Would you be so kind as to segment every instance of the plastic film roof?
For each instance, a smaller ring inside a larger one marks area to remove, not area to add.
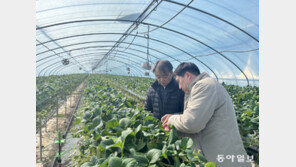
[[[217,1],[211,0],[105,0],[37,0],[36,5],[36,70],[38,76],[51,75],[59,75],[77,73],[104,73],[145,77],[154,77],[151,71],[146,70],[140,66],[147,61],[152,65],[159,59],[169,60],[175,69],[180,62],[194,62],[198,67],[220,82],[239,85],[258,85],[259,75],[259,2],[255,0],[221,0]],[[62,60],[69,60],[69,64],[64,65]],[[150,72],[149,76],[145,76],[145,72]],[[130,68],[130,72],[126,69]]]

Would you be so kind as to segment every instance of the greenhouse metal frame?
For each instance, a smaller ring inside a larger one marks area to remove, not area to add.
[[[258,1],[241,1],[237,2],[232,0],[213,1],[207,0],[202,1],[186,0],[179,1],[167,0],[129,0],[77,1],[48,1],[38,0],[36,4],[36,72],[37,76],[59,75],[77,73],[103,73],[144,77],[154,77],[152,73],[148,76],[143,75],[149,71],[140,66],[148,61],[151,65],[160,59],[169,60],[175,68],[180,62],[193,62],[201,69],[220,82],[238,85],[258,85],[259,79],[259,16]],[[61,63],[65,59],[70,61],[68,65]],[[130,67],[131,73],[127,74],[126,67]]]

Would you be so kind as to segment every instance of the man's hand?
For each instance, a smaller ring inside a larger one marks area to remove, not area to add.
[[[170,131],[170,129],[167,123],[169,118],[173,115],[171,114],[168,114],[164,115],[161,119],[162,123],[163,121],[162,125],[163,129],[168,132]]]
[[[163,124],[166,123],[167,123],[167,122],[170,116],[171,118],[172,114],[167,114],[165,115],[161,118],[161,122],[162,120]]]

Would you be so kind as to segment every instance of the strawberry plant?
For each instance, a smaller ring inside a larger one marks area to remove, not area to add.
[[[249,155],[254,155],[255,161],[259,164],[259,88],[255,86],[247,86],[243,87],[235,85],[227,85],[223,83],[222,84],[228,92],[233,102],[234,108],[236,112],[239,129],[244,145],[246,150]],[[155,80],[150,78],[131,77],[111,75],[101,75],[103,80],[110,83],[115,83],[121,87],[127,88],[140,95],[145,96],[149,87]]]
[[[111,88],[107,81],[98,80],[102,78],[96,76],[90,76],[87,87],[85,90],[83,99],[84,103],[83,107],[77,112],[75,124],[79,125],[75,132],[75,137],[79,137],[83,139],[79,145],[78,153],[74,158],[79,166],[130,166],[186,166],[194,166],[198,164],[201,166],[210,166],[214,164],[208,161],[198,152],[193,152],[191,148],[193,141],[189,137],[182,138],[178,137],[177,132],[173,126],[170,132],[163,131],[161,122],[153,117],[151,113],[143,110],[142,108],[137,106],[135,101],[126,98],[122,92],[115,89]]]
[[[234,108],[236,112],[240,133],[243,140],[243,143],[248,153],[249,154],[254,155],[255,160],[258,164],[259,160],[259,88],[250,86],[242,87],[237,86],[233,85],[227,85],[223,84],[223,85],[229,93],[234,105]]]
[[[36,112],[37,112],[36,116],[37,130],[40,126],[39,119],[43,119],[49,116],[49,114],[57,108],[58,104],[58,100],[62,101],[76,89],[82,82],[86,77],[88,75],[84,74],[73,74],[73,75],[51,76],[45,76],[37,77],[36,80]]]

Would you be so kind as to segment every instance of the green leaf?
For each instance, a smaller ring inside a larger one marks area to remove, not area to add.
[[[92,165],[96,165],[98,162],[98,158],[96,156],[92,156],[90,159],[90,161]]]
[[[120,158],[116,157],[112,157],[109,159],[108,166],[109,167],[121,167],[122,164],[122,160]]]
[[[103,123],[99,125],[94,128],[94,131],[98,134],[102,133],[101,132],[101,128],[103,125]]]
[[[189,149],[193,146],[193,141],[190,137],[187,143],[186,148]]]
[[[77,119],[76,121],[75,119],[74,125],[76,125],[80,123],[81,123],[82,120],[81,119]]]
[[[143,118],[145,119],[143,120],[154,120],[156,119],[152,116],[147,116]]]
[[[142,126],[141,124],[139,125],[138,126],[135,130],[134,133],[136,134],[141,130]]]
[[[216,167],[216,164],[213,162],[209,162],[205,164],[205,167]]]
[[[91,162],[86,162],[82,164],[81,167],[92,167],[93,165],[92,166]]]
[[[139,155],[139,153],[135,153],[137,154],[132,157],[135,158],[139,165],[148,166],[149,160],[143,155]]]
[[[147,154],[147,158],[148,158],[150,163],[154,163],[159,160],[160,156],[161,158],[162,151],[158,149],[152,149],[148,151]]]
[[[130,148],[129,151],[132,155],[137,155],[137,153],[135,149],[134,148]]]
[[[128,107],[131,107],[133,105],[131,103],[127,101],[126,103]]]
[[[122,118],[119,122],[119,126],[124,129],[125,129],[131,125],[131,120],[128,118]]]
[[[122,161],[122,165],[125,167],[135,167],[137,163],[136,159],[134,158],[127,158]]]
[[[178,138],[177,132],[175,128],[174,129],[173,125],[170,131],[168,140],[168,144],[173,144]]]
[[[101,113],[102,109],[100,108],[96,108],[93,114],[95,117],[99,116]]]
[[[155,149],[159,148],[159,143],[153,142],[148,142],[147,145],[148,149],[152,149],[157,148]]]
[[[104,148],[108,147],[107,146],[115,144],[113,140],[112,139],[109,139],[101,141],[100,145]]]
[[[173,151],[174,149],[175,151],[175,144],[169,144],[167,148],[167,150]]]
[[[127,136],[133,132],[134,131],[130,128],[127,128],[129,129],[122,131],[121,136],[123,140],[124,141]]]
[[[148,128],[152,128],[150,129],[154,128],[155,125],[154,124],[150,124],[149,123]]]
[[[181,167],[185,167],[187,166],[183,163],[179,166]]]
[[[191,148],[193,144],[193,140],[191,138],[187,137],[183,137],[181,140],[181,148],[183,149],[187,149],[185,148],[190,149]]]
[[[168,158],[166,154],[167,150],[167,146],[165,144],[162,149],[162,155],[166,160]]]
[[[136,149],[138,151],[142,149],[146,146],[147,143],[145,142],[141,139],[140,141],[139,139],[139,143],[138,141]]]
[[[103,123],[100,117],[101,116],[98,116],[94,118],[92,122],[94,127],[97,127],[97,125],[100,129],[103,125]]]
[[[185,156],[187,155],[183,152],[180,152],[178,155],[180,157]]]
[[[87,120],[91,120],[90,119],[92,115],[92,114],[88,112],[84,114],[83,119],[89,121]]]
[[[119,139],[115,144],[106,146],[106,149],[115,148],[116,147],[121,148],[122,143]]]
[[[203,162],[208,162],[206,158],[200,153],[195,153],[196,156],[197,154],[198,159],[199,159]]]
[[[146,137],[153,136],[153,134],[145,131],[142,131],[144,136]]]
[[[178,157],[173,157],[174,163],[174,167],[180,167],[181,165],[180,161]]]
[[[106,123],[105,129],[107,130],[111,128],[113,128],[119,125],[118,121],[114,119],[111,120]]]
[[[176,147],[176,150],[180,150],[181,147],[182,149],[181,140],[178,140],[174,143]],[[186,146],[186,145],[185,144],[185,146]]]
[[[252,116],[251,115],[253,111],[243,111],[243,113],[247,114],[248,116]]]
[[[102,163],[97,167],[107,167],[107,166],[109,159],[107,159]]]
[[[148,166],[150,167],[157,167],[157,165],[155,164],[151,165]]]
[[[106,160],[105,158],[101,158],[97,160],[98,165],[99,164],[103,164]]]
[[[253,123],[259,123],[259,116],[255,118],[252,118],[251,121]]]

